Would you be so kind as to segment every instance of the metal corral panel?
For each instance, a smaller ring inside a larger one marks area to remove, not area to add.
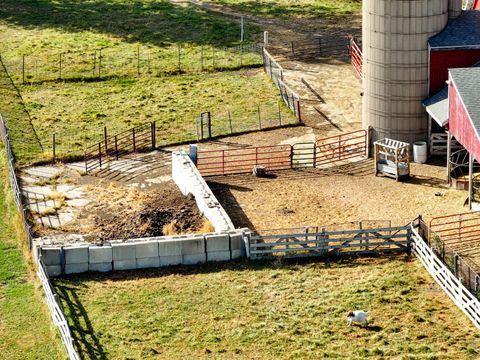
[[[372,142],[385,137],[411,143],[420,140],[425,140],[427,136],[427,117],[421,103],[428,95],[428,53],[427,42],[429,38],[443,29],[448,21],[448,0],[426,0],[408,1],[388,0],[384,1],[372,0],[363,0],[363,73],[364,77],[363,122],[364,128],[372,127]]]

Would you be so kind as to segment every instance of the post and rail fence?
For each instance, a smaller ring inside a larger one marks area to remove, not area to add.
[[[76,349],[74,342],[66,317],[47,275],[40,255],[33,254],[38,277],[41,283],[53,322],[58,329],[70,360],[79,360],[80,358]],[[33,235],[32,230],[28,221],[27,208],[24,204],[24,200],[15,171],[15,162],[8,133],[8,127],[0,113],[0,133],[2,140],[5,145],[8,164],[9,164],[10,184],[18,210],[21,216],[24,229],[27,238],[29,249],[35,251],[33,244]]]
[[[253,234],[248,237],[250,259],[263,259],[278,256],[285,258],[312,257],[319,256],[344,255],[360,255],[399,252],[408,252],[410,241],[410,226],[371,228],[360,227],[359,229],[345,230],[330,230],[326,227],[306,228],[305,231],[280,234],[264,235]]]

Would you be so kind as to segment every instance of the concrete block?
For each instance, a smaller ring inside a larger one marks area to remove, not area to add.
[[[244,241],[243,236],[242,234],[230,234],[231,250],[240,250],[242,249],[244,245]]]
[[[113,266],[112,262],[101,262],[97,263],[89,263],[89,271],[96,272],[108,272],[113,270]]]
[[[207,252],[207,260],[208,262],[213,261],[229,261],[230,259],[230,251],[215,251],[211,252]]]
[[[136,259],[130,259],[128,260],[114,260],[113,262],[113,266],[114,270],[127,270],[136,269],[137,263]]]
[[[159,266],[165,266],[182,264],[183,259],[182,255],[175,255],[171,256],[160,256],[159,259]]]
[[[112,247],[110,246],[101,246],[93,245],[89,247],[89,262],[92,263],[111,263],[113,259],[113,254]]]
[[[48,276],[50,277],[54,277],[59,276],[62,274],[62,267],[59,265],[47,265],[49,266],[45,266],[46,271]]]
[[[142,258],[149,258],[158,257],[159,255],[159,248],[158,241],[145,241],[141,242],[138,242],[135,244],[136,248],[136,257],[137,259]]]
[[[42,247],[41,252],[41,258],[44,265],[49,266],[60,266],[62,263],[62,249],[59,247]]]
[[[151,257],[141,258],[137,258],[137,267],[138,269],[145,268],[156,268],[160,266],[160,259],[157,255],[157,257]]]
[[[89,266],[88,262],[84,263],[81,263],[65,264],[65,274],[69,274],[82,273],[86,272],[89,270]]]
[[[158,248],[159,256],[163,257],[166,256],[181,256],[182,254],[182,244],[180,240],[177,240],[174,239],[170,240],[160,240],[158,243]]]
[[[239,259],[243,257],[243,251],[241,250],[232,250],[231,255],[232,260]]]
[[[213,252],[224,251],[229,251],[230,249],[230,243],[229,245],[230,238],[228,234],[222,234],[218,235],[211,235],[205,236],[207,253]]]
[[[183,255],[182,263],[184,264],[191,265],[195,264],[204,263],[206,262],[206,254],[204,253],[202,254],[189,254]]]
[[[205,254],[205,249],[204,240],[203,236],[199,237],[196,237],[191,239],[183,240],[181,241],[182,249],[182,255],[186,255],[201,254],[201,253]]]
[[[133,260],[135,263],[136,257],[136,245],[133,243],[121,243],[117,244],[112,244],[112,251],[113,259],[114,261]]]
[[[80,264],[87,263],[88,265],[89,259],[89,250],[88,245],[84,245],[82,246],[65,246],[64,249],[65,260],[65,264]]]

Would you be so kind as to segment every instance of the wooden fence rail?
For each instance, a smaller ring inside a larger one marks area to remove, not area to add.
[[[364,254],[396,252],[405,252],[409,251],[410,235],[409,236],[410,229],[408,225],[401,227],[395,227],[364,229],[344,230],[331,231],[324,229],[318,232],[310,232],[285,234],[267,235],[249,235],[249,254],[252,259],[262,259],[274,256],[281,256],[287,258],[321,256],[330,255],[341,255]]]

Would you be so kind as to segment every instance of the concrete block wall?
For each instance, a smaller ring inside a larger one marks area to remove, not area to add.
[[[101,245],[83,243],[65,246],[39,246],[40,258],[43,262],[49,276],[54,276],[66,275],[91,271],[105,272],[112,271],[151,268],[180,264],[191,265],[210,262],[234,260],[246,256],[247,238],[248,229],[239,229],[233,231],[200,235],[189,235],[158,237],[130,240],[117,240]]]
[[[226,212],[220,204],[194,164],[191,160],[188,155],[180,152],[172,152],[172,177],[182,193],[184,195],[192,194],[195,198],[198,208],[213,225],[216,232],[226,232],[235,230],[233,223]]]

